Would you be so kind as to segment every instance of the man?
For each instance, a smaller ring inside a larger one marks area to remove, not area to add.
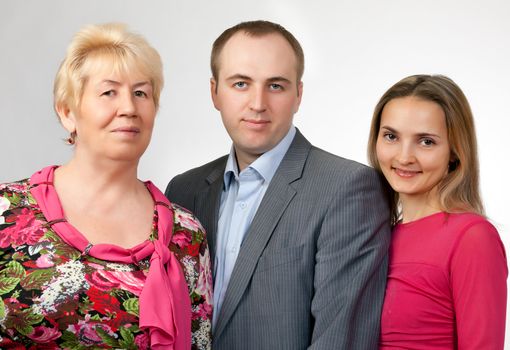
[[[225,31],[214,43],[211,58],[212,76],[210,84],[212,99],[233,142],[230,154],[173,178],[165,192],[170,200],[192,210],[205,226],[211,250],[215,282],[213,328],[213,348],[221,349],[376,349],[379,335],[379,322],[386,277],[389,234],[387,202],[382,193],[378,175],[371,168],[332,155],[312,146],[291,123],[300,105],[303,88],[301,80],[304,64],[303,52],[297,40],[281,26],[267,21],[243,22]]]

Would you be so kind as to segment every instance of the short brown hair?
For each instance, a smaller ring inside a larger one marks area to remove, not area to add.
[[[438,186],[438,190],[441,209],[447,212],[469,211],[484,215],[484,210],[479,190],[479,166],[477,152],[477,143],[473,116],[467,99],[459,86],[448,77],[441,75],[414,75],[405,78],[393,85],[381,98],[375,108],[372,120],[368,145],[368,158],[371,165],[381,173],[382,173],[376,152],[376,146],[379,133],[382,112],[387,103],[396,98],[415,97],[438,104],[444,112],[449,143],[453,160],[449,165],[449,172],[441,181]],[[387,184],[391,205],[391,218],[392,224],[396,224],[401,216],[398,206],[399,201],[398,194]]]
[[[268,21],[258,20],[256,21],[249,21],[240,23],[224,31],[213,43],[210,62],[213,78],[218,82],[219,66],[219,57],[224,46],[233,35],[239,32],[243,32],[250,36],[258,37],[270,34],[280,34],[291,46],[295,54],[297,65],[296,69],[297,75],[297,83],[300,83],[304,70],[304,54],[301,45],[295,37],[281,25]]]

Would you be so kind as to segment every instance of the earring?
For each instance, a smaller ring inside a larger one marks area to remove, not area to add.
[[[455,161],[450,161],[448,164],[448,172],[451,172],[457,169],[457,168],[460,163],[458,159],[453,160]]]
[[[69,136],[65,141],[67,145],[73,145],[75,144],[76,134],[77,136],[76,131],[72,131],[74,132],[71,132]]]

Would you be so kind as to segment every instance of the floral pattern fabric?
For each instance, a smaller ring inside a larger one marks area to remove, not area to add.
[[[136,264],[126,264],[96,259],[81,252],[68,244],[53,230],[29,190],[29,180],[23,180],[18,182],[0,185],[0,349],[103,349],[107,348],[150,349],[148,331],[139,329],[139,297],[149,269],[149,257]],[[209,256],[204,230],[192,214],[177,205],[171,204],[174,217],[174,231],[169,248],[175,255],[181,266],[188,285],[192,308],[192,349],[211,349],[212,283]],[[149,239],[157,239],[157,211],[155,210],[152,232]]]

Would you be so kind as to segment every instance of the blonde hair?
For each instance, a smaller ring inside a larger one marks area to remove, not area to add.
[[[153,98],[156,108],[158,108],[160,95],[164,82],[163,75],[162,62],[159,54],[142,36],[128,31],[126,25],[119,23],[109,23],[103,24],[86,26],[76,33],[67,49],[66,55],[59,68],[54,83],[54,106],[66,106],[73,110],[79,106],[85,85],[93,68],[107,60],[112,66],[112,71],[118,73],[125,73],[131,70],[136,69],[149,78],[153,91]]]
[[[473,116],[467,99],[459,86],[446,76],[438,75],[414,75],[405,78],[398,82],[385,92],[377,104],[374,111],[370,130],[367,153],[370,164],[382,174],[381,168],[377,158],[376,147],[380,126],[382,112],[386,104],[393,99],[411,96],[436,103],[444,110],[449,143],[453,161],[450,162],[448,174],[442,179],[438,185],[439,202],[442,210],[448,212],[470,211],[484,216],[484,210],[479,190],[479,168],[476,136]],[[398,193],[392,190],[386,181],[389,197],[391,213],[391,221],[393,225],[399,221],[401,216]]]

